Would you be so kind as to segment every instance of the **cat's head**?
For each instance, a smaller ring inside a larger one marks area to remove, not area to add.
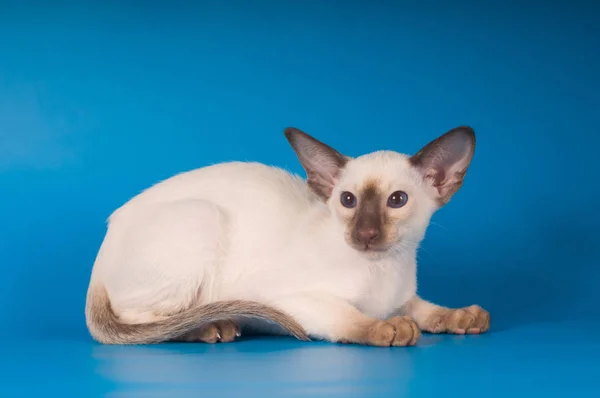
[[[307,174],[307,182],[311,190],[328,206],[343,234],[347,244],[358,251],[374,255],[383,253],[393,248],[418,245],[424,234],[432,214],[448,202],[461,186],[475,150],[475,133],[470,127],[462,126],[451,130],[429,143],[412,156],[390,151],[379,151],[353,158],[341,154],[334,149],[296,128],[285,128],[285,134]]]

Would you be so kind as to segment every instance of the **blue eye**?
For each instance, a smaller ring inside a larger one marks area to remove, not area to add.
[[[406,204],[408,200],[408,196],[405,192],[401,191],[396,191],[390,195],[387,202],[387,205],[392,208],[398,208],[402,207]]]
[[[340,199],[342,205],[347,208],[351,208],[355,207],[357,203],[357,199],[355,195],[350,192],[344,191],[346,192],[342,192]]]

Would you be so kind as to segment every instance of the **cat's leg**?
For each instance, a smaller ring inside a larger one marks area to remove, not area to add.
[[[106,236],[99,253],[94,278],[100,278],[110,294],[112,307],[122,321],[129,323],[147,323],[161,320],[199,303],[212,301],[214,296],[212,291],[223,251],[227,249],[227,218],[219,207],[209,202],[200,200],[186,200],[177,202],[150,204],[130,209],[111,218]],[[229,342],[234,340],[240,332],[234,322],[224,321],[208,325],[179,337],[179,341]]]
[[[382,320],[370,317],[360,311],[347,301],[327,294],[315,293],[311,294],[294,295],[272,301],[272,305],[286,312],[295,318],[305,329],[312,338],[321,339],[333,342],[351,343],[376,346],[414,346],[420,337],[420,332],[415,322],[409,317],[396,317],[386,320]]]
[[[460,308],[448,308],[437,305],[427,301],[416,295],[401,308],[401,313],[413,318],[421,330],[431,333],[448,333],[463,334],[467,333],[472,334],[484,333],[490,329],[490,314],[478,305],[472,305],[468,307]]]

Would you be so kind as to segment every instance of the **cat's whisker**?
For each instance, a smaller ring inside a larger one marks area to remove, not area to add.
[[[443,229],[447,231],[450,231],[450,229],[436,222],[431,221],[430,224],[431,225],[433,225]]]

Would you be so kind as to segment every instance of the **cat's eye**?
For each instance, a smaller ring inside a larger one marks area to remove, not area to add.
[[[392,208],[398,208],[402,207],[407,203],[408,199],[408,195],[403,191],[394,191],[389,197],[387,203],[388,206]]]
[[[342,205],[347,208],[353,208],[355,207],[357,203],[357,199],[355,195],[350,192],[346,191],[342,193],[340,199]]]

